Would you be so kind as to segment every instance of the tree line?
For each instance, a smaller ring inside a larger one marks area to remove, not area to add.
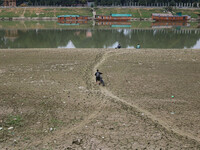
[[[17,0],[17,6],[21,5],[22,4],[30,5],[35,6],[84,6],[88,3],[86,2],[93,2],[95,3],[91,5],[98,6],[132,6],[136,4],[140,5],[144,5],[144,6],[149,4],[164,3],[168,3],[172,6],[176,4],[174,3],[193,3],[195,4],[200,3],[200,0]],[[2,4],[4,0],[1,0],[1,4]]]

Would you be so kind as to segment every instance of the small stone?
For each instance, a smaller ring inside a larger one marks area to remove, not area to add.
[[[172,115],[176,113],[175,112],[171,112]]]
[[[0,130],[4,129],[2,128],[4,127],[0,127]]]
[[[14,127],[9,127],[8,130],[12,130],[13,128]]]

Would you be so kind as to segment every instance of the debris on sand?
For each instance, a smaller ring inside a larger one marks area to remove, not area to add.
[[[82,86],[80,86],[79,89],[84,89],[84,87]]]
[[[73,139],[72,144],[80,145],[84,142],[83,141],[82,139],[76,139],[78,140],[74,140]]]
[[[11,130],[15,127],[9,127],[8,130]]]
[[[76,150],[70,147],[68,147],[64,150]]]
[[[172,115],[176,114],[174,113],[176,112],[171,112]]]

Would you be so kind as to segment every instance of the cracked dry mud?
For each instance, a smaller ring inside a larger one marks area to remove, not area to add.
[[[0,149],[7,149],[11,150],[26,149],[35,150],[42,149],[49,150],[53,149],[64,150],[98,150],[153,149],[200,149],[200,107],[199,100],[200,78],[200,52],[197,50],[160,50],[150,49],[132,50],[122,49],[118,50],[106,49],[26,49],[18,50],[0,50],[0,128]],[[103,78],[106,84],[105,88],[95,83],[94,74],[97,68],[103,72]]]

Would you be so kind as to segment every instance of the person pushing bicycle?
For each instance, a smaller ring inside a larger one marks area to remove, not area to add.
[[[96,83],[99,82],[99,85],[102,83],[104,87],[104,81],[102,79],[101,74],[104,74],[100,72],[99,72],[98,68],[95,74],[96,78]]]

